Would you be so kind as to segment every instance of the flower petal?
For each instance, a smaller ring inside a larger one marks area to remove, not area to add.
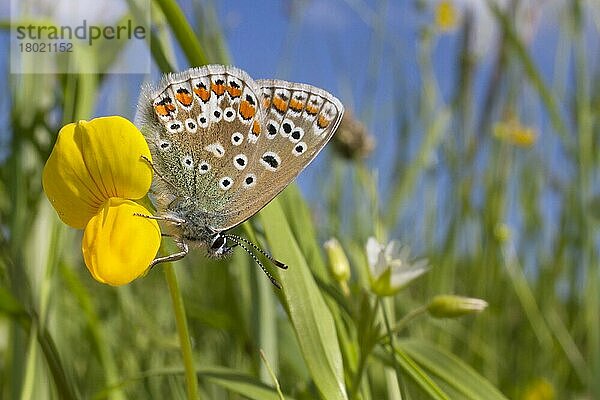
[[[395,240],[391,240],[385,247],[385,257],[388,263],[392,260],[400,258],[403,250],[406,247],[401,245],[399,241]]]
[[[161,234],[157,221],[134,215],[136,213],[148,215],[149,213],[144,207],[132,201],[118,198],[111,198],[104,205],[90,220],[85,229],[82,241],[82,250],[85,263],[93,277],[100,282],[112,285],[125,285],[145,273],[159,248],[161,240]]]
[[[90,122],[82,121],[64,126],[59,133],[56,144],[44,168],[42,181],[45,193],[61,219],[66,224],[79,229],[84,228],[89,219],[96,214],[103,203],[111,197],[118,197],[136,199],[143,197],[148,191],[152,178],[152,168],[141,158],[142,154],[151,160],[149,149],[142,135],[132,123],[121,117],[114,116],[94,119]]]
[[[90,176],[83,160],[81,134],[75,132],[77,124],[72,123],[63,127],[60,131],[54,148],[44,167],[42,181],[44,191],[61,220],[66,224],[75,228],[82,229],[106,199],[103,199],[96,189],[96,185]]]
[[[392,268],[392,273],[390,282],[392,287],[400,289],[402,288],[415,279],[422,275],[428,271],[427,263],[426,261],[423,265],[422,260],[417,264],[408,266],[404,268]]]
[[[369,265],[374,265],[376,262],[378,257],[379,249],[379,245],[377,241],[374,237],[369,237],[366,244],[366,253]]]
[[[382,265],[381,257],[384,246],[379,243],[374,237],[369,237],[367,241],[366,247],[366,251],[368,263],[370,270],[373,275],[379,275],[382,271],[385,266],[386,265]]]
[[[131,199],[139,199],[147,194],[152,180],[152,168],[141,156],[151,159],[149,148],[141,132],[127,119],[117,116],[106,117],[96,118],[89,122],[81,120],[77,125],[81,132],[84,147],[83,156],[88,171],[104,198],[117,197]]]

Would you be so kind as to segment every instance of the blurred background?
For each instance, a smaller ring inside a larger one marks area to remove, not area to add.
[[[333,141],[279,200],[306,261],[333,316],[344,366],[344,381],[350,398],[447,398],[600,399],[600,133],[600,3],[592,0],[433,0],[171,1],[153,1],[148,9],[133,0],[105,11],[100,2],[84,1],[105,23],[150,15],[152,42],[145,47],[93,48],[92,54],[73,53],[69,62],[77,66],[93,63],[100,73],[88,73],[27,74],[11,72],[10,24],[24,23],[6,1],[0,5],[0,104],[0,395],[5,399],[49,398],[185,398],[178,338],[167,288],[159,268],[126,287],[114,288],[96,283],[87,272],[80,251],[81,233],[61,224],[41,189],[41,172],[62,124],[103,115],[121,115],[133,121],[141,83],[159,80],[161,72],[182,70],[203,63],[234,64],[256,79],[275,78],[312,84],[335,94],[347,107],[344,120]],[[232,388],[240,376],[256,385],[273,383],[257,351],[264,348],[284,392],[292,398],[328,398],[315,379],[305,347],[295,339],[303,335],[290,315],[290,299],[276,293],[244,252],[222,261],[209,260],[198,250],[176,265],[198,367],[202,393],[208,398],[269,398]],[[371,282],[365,245],[372,235],[385,244],[394,239],[411,248],[412,256],[427,259],[430,271],[393,296],[382,300],[383,313],[398,322],[439,294],[455,294],[484,299],[490,306],[480,314],[451,320],[424,315],[399,328],[396,336],[423,376],[405,378],[411,368],[385,361],[385,342],[366,347],[360,309],[367,302],[383,333],[393,331],[382,318]],[[330,237],[337,238],[349,261],[349,277],[335,277],[321,245]],[[253,234],[269,250],[269,220],[267,215],[239,231]],[[493,396],[456,388],[476,378],[498,391]],[[149,60],[150,74],[114,72],[134,60]],[[59,23],[75,0],[48,8],[47,21]],[[193,40],[180,35],[177,10],[194,32]],[[420,352],[412,340],[420,340],[444,353]],[[41,0],[21,3],[35,7],[46,4]]]

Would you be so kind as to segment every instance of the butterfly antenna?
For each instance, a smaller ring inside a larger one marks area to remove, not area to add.
[[[281,285],[278,282],[264,266],[261,262],[251,250],[242,243],[242,241],[251,244],[254,248],[258,248],[250,242],[238,236],[232,235],[223,235],[224,238],[230,239],[237,245],[239,246],[247,252],[259,266],[265,274],[270,280],[273,285],[279,289],[281,289]],[[268,257],[270,260],[274,260],[269,256],[261,251],[261,253]]]
[[[287,265],[279,261],[252,242],[242,237],[235,235],[229,234],[224,237],[231,238],[234,242],[238,243],[242,241],[249,245],[262,254],[268,259],[276,266],[281,269],[288,269]]]

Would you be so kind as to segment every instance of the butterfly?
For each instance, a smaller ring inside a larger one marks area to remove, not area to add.
[[[244,238],[226,233],[257,213],[290,183],[317,155],[334,134],[341,120],[344,110],[342,103],[330,93],[310,85],[279,80],[253,80],[245,71],[232,66],[209,65],[167,75],[156,85],[145,85],[141,90],[136,121],[150,148],[152,161],[148,160],[155,172],[152,187],[158,215],[150,217],[163,221],[167,231],[179,248],[177,253],[156,258],[151,265],[180,259],[188,254],[190,245],[201,245],[207,247],[209,256],[224,256],[236,246],[240,246],[251,255],[276,287],[280,286],[250,250],[248,245],[266,256],[280,268],[288,267],[271,257],[257,246]]]

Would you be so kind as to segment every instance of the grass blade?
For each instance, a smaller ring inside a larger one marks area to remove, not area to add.
[[[307,261],[301,252],[288,223],[279,201],[275,200],[271,204],[261,211],[261,218],[266,230],[266,237],[274,256],[289,265],[289,269],[277,275],[283,288],[280,297],[285,307],[292,324],[304,358],[314,382],[322,396],[327,399],[347,399],[343,376],[343,364],[333,318],[330,311],[321,294],[308,266]]]

